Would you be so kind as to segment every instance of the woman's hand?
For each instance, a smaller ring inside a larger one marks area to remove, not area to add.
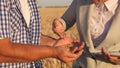
[[[66,35],[66,33],[65,33],[63,25],[58,19],[54,19],[52,26],[52,28],[53,32],[59,36],[60,38],[64,38]]]
[[[120,63],[120,57],[114,56],[113,56],[108,52],[107,52],[105,48],[102,48],[102,52],[104,57],[106,58],[111,62],[116,63],[114,64]]]

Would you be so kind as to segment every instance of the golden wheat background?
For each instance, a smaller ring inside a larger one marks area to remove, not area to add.
[[[58,38],[59,37],[55,35],[52,30],[52,21],[56,18],[57,18],[61,17],[63,13],[64,13],[67,8],[67,7],[63,8],[41,8],[39,9],[40,11],[41,23],[42,21],[41,27],[42,33],[46,35],[50,36],[54,38]],[[50,58],[45,58],[47,59],[43,59],[44,67],[45,68],[72,68],[72,63],[66,64],[56,59]],[[67,31],[67,35],[73,38],[78,39],[79,39],[78,34],[76,27],[76,23],[74,26]]]

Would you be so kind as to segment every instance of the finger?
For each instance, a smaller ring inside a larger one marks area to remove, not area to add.
[[[61,24],[61,25],[63,24],[59,21],[60,20],[56,18],[56,19],[53,20],[53,24],[57,25]]]
[[[83,41],[78,47],[78,50],[80,50],[84,48],[85,44]]]
[[[78,55],[72,53],[69,51],[66,55],[66,57],[70,58],[74,58]]]
[[[54,31],[55,31],[58,25],[58,20],[56,19],[54,19],[52,26]]]
[[[102,52],[104,55],[108,55],[108,53],[105,48],[102,48]]]
[[[116,63],[120,62],[120,59],[119,58],[115,56],[110,56],[109,54],[108,58],[111,62]]]
[[[80,43],[80,41],[73,38],[72,39],[72,44],[74,44],[74,46],[78,46]]]
[[[81,50],[80,51],[76,53],[77,57],[77,58],[82,55],[82,54],[84,50],[83,49]]]
[[[83,50],[84,46],[84,45],[83,41],[81,44],[80,42],[80,45],[76,47],[75,46],[76,49],[72,52],[76,53],[82,50]]]
[[[73,53],[75,53],[78,49],[78,47],[74,47],[71,51]]]
[[[78,58],[68,58],[68,62],[67,63],[71,62],[76,60]]]
[[[110,58],[111,57],[109,52],[107,52],[105,48],[102,48],[102,52],[104,56],[106,56],[109,60]]]
[[[73,39],[73,43],[80,43],[79,40]]]
[[[64,60],[65,58],[64,62],[67,63],[71,62],[77,59],[75,58],[73,58],[65,57]]]

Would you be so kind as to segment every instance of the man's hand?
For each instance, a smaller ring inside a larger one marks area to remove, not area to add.
[[[76,47],[71,50],[69,49],[71,48],[67,48],[63,46],[61,47],[62,46],[56,47],[58,49],[55,51],[57,55],[56,57],[62,61],[66,63],[67,63],[71,62],[75,60],[82,55],[84,46],[84,43],[80,44]]]
[[[120,63],[120,57],[110,55],[110,53],[105,50],[107,49],[103,48],[102,47],[102,52],[104,57],[108,59],[110,61],[117,64],[118,63]]]
[[[66,35],[65,31],[64,30],[63,24],[57,19],[56,18],[53,22],[52,26],[53,32],[59,36],[60,38],[64,38]]]
[[[69,37],[63,37],[65,38],[61,38],[57,40],[53,46],[69,46],[67,45],[78,43],[79,41]]]

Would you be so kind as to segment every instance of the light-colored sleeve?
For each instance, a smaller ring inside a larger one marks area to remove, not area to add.
[[[64,30],[66,29],[66,22],[61,18],[57,19],[62,23]]]

